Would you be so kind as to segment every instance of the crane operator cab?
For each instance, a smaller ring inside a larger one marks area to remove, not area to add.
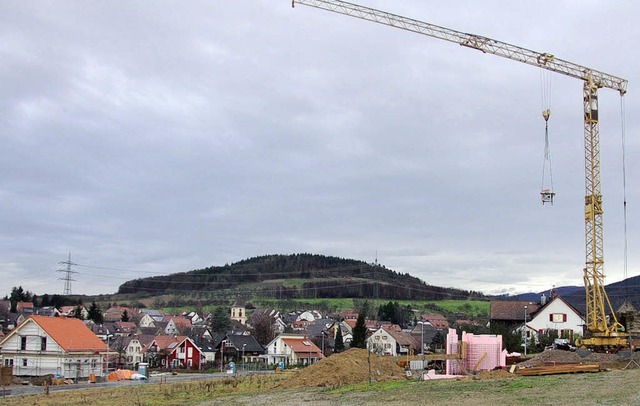
[[[544,206],[545,203],[549,203],[553,206],[553,202],[555,194],[555,193],[550,190],[552,189],[543,189],[541,192],[541,199]]]

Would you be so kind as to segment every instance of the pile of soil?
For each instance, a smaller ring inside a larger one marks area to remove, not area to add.
[[[494,380],[511,379],[515,377],[515,375],[511,373],[506,370],[500,369],[497,369],[489,371],[480,371],[470,377],[471,379],[476,380]]]
[[[278,386],[282,388],[317,387],[338,387],[344,385],[363,383],[368,382],[370,378],[369,370],[371,370],[371,381],[380,381],[403,380],[408,379],[404,370],[397,363],[397,359],[393,357],[378,356],[370,353],[365,349],[352,348],[345,352],[335,354],[297,372]]]
[[[548,349],[528,360],[517,364],[522,367],[534,367],[557,364],[575,364],[598,363],[606,367],[624,366],[629,361],[628,354],[622,354],[602,353],[592,352],[585,356],[581,356],[579,352],[560,350]],[[634,352],[633,356],[636,361],[640,359],[640,354]]]

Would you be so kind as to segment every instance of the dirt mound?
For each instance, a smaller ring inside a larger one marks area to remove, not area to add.
[[[471,376],[471,379],[476,380],[496,380],[511,379],[515,377],[515,375],[505,370],[501,369],[495,369],[497,370],[485,371],[480,371],[475,374]]]
[[[528,367],[534,367],[547,365],[560,364],[598,363],[602,365],[616,365],[625,362],[626,358],[620,354],[600,353],[592,352],[585,356],[581,356],[578,352],[549,349],[524,362],[518,364],[519,366]],[[638,358],[634,353],[634,358]]]
[[[404,369],[398,366],[394,357],[387,357],[371,354],[365,349],[352,348],[343,353],[335,354],[297,372],[278,386],[282,388],[315,387],[330,387],[369,382],[369,364],[371,372],[371,381],[407,380]]]

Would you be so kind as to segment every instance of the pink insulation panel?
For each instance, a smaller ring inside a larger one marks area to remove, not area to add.
[[[506,354],[502,349],[502,335],[475,335],[471,333],[463,332],[461,341],[458,341],[458,337],[455,329],[450,329],[447,338],[447,354],[455,354],[459,353],[462,345],[466,348],[464,360],[447,360],[446,365],[446,373],[453,375],[463,375],[464,371],[460,364],[462,364],[467,372],[492,370],[506,365]]]

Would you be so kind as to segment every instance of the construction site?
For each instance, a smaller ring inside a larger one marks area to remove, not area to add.
[[[585,177],[584,218],[585,256],[583,276],[586,297],[584,334],[576,339],[575,345],[581,348],[604,352],[635,348],[634,339],[619,321],[605,289],[604,256],[604,238],[603,203],[600,149],[600,123],[598,91],[603,88],[618,92],[622,100],[627,91],[628,80],[592,68],[561,59],[548,52],[539,52],[483,36],[459,31],[387,12],[339,0],[292,0],[292,8],[298,4],[403,30],[456,44],[467,48],[539,68],[544,73],[555,73],[580,80],[583,86],[582,108],[583,112],[584,159]],[[542,115],[545,125],[545,147],[540,196],[542,204],[553,205],[555,196],[549,147],[549,120],[551,116],[547,92],[547,84],[543,78],[542,89],[543,108]],[[623,184],[625,226],[623,239],[624,251],[624,278],[627,279],[626,179]],[[624,165],[624,103],[621,102],[623,163],[623,177],[626,172]]]
[[[434,370],[424,369],[411,369],[423,366],[422,356],[413,356],[409,361],[404,357],[377,356],[364,349],[351,349],[343,353],[337,354],[301,370],[290,372],[291,376],[280,384],[279,388],[328,387],[332,388],[365,383],[407,380],[429,381],[436,379],[474,380],[483,379],[509,379],[525,376],[583,373],[605,373],[612,370],[621,370],[627,368],[638,368],[639,353],[624,353],[612,354],[591,352],[582,356],[577,352],[549,349],[526,360],[509,365],[499,366],[489,369],[481,367],[477,356],[478,352],[464,356],[457,354],[449,354],[445,356],[430,355],[424,356],[430,360],[423,363],[427,367],[447,358],[446,362],[457,365],[455,374],[436,374]],[[472,346],[471,351],[481,351],[481,348]],[[483,343],[482,348],[487,349]]]

